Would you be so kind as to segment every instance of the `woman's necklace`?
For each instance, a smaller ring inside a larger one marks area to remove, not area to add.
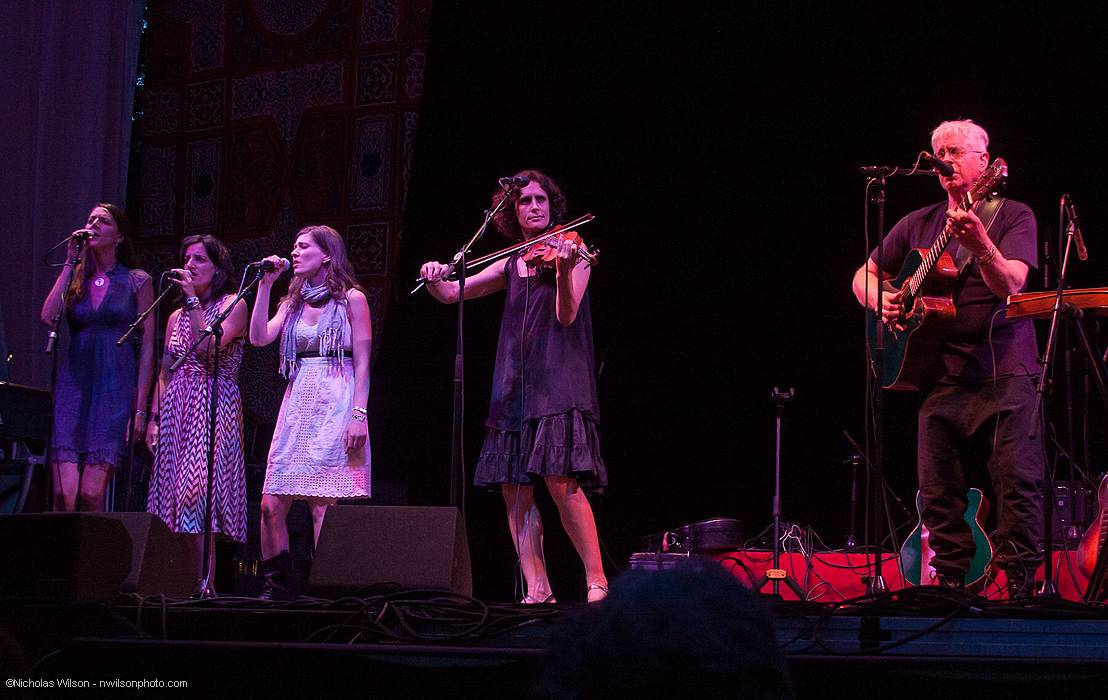
[[[93,279],[93,283],[96,287],[100,288],[106,285],[108,281],[106,273],[101,273]]]

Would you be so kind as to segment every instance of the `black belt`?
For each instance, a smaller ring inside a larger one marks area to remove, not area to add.
[[[335,357],[337,360],[337,355],[324,355],[317,351],[307,351],[298,353],[297,352],[296,359],[326,357]],[[352,359],[352,349],[347,349],[343,351],[348,359]]]

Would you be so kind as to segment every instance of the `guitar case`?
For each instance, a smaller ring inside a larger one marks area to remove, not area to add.
[[[694,522],[666,532],[655,533],[641,539],[642,550],[649,552],[679,552],[700,554],[741,549],[744,541],[740,520],[720,517]]]

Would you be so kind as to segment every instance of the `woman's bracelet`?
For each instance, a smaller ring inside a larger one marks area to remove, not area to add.
[[[134,414],[140,416],[144,418],[147,418],[148,416],[147,412],[143,410],[136,410],[135,409]]]
[[[351,409],[355,412],[357,412],[364,415],[367,415],[367,409],[362,407],[355,406]]]
[[[351,420],[362,422],[367,422],[367,416],[362,413],[352,412],[351,416]]]

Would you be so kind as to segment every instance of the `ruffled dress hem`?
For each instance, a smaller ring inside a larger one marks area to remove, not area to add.
[[[97,468],[111,471],[115,469],[120,457],[114,450],[78,450],[74,448],[53,446],[53,458],[55,462],[62,462],[81,463],[88,468]]]
[[[575,478],[586,491],[599,494],[607,484],[607,476],[599,445],[599,437],[596,423],[578,410],[534,419],[525,422],[522,431],[509,431],[487,427],[483,447],[475,469],[474,484],[492,487],[502,484],[530,484],[547,476],[567,476]]]

